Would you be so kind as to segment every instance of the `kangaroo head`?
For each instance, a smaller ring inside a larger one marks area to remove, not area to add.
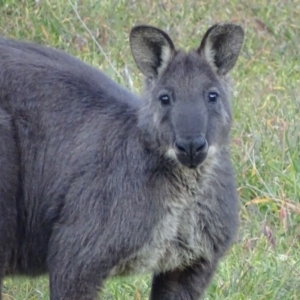
[[[227,142],[231,125],[231,109],[228,94],[228,81],[226,76],[236,63],[243,42],[244,34],[243,29],[238,25],[227,23],[225,24],[217,24],[209,28],[205,34],[198,48],[187,53],[176,50],[172,41],[166,33],[159,29],[149,26],[138,26],[133,28],[130,35],[130,43],[133,56],[136,63],[141,72],[146,76],[145,102],[140,111],[139,118],[139,126],[149,145],[155,147],[165,155],[171,157],[186,167],[195,168],[204,162],[210,150],[214,149],[214,153],[222,148]]]

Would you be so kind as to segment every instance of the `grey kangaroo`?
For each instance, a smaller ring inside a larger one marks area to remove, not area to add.
[[[32,44],[1,38],[0,46],[0,281],[6,276],[50,274],[50,300],[97,300],[97,292],[108,277],[151,272],[153,276],[150,300],[199,300],[210,281],[220,259],[233,242],[238,226],[238,199],[228,147],[232,116],[229,99],[229,81],[227,75],[235,64],[243,42],[244,34],[240,26],[228,23],[213,25],[205,34],[199,47],[187,53],[176,49],[170,37],[159,29],[149,26],[138,26],[133,28],[130,35],[130,45],[135,62],[146,78],[145,91],[142,97],[136,96],[107,77],[103,73],[60,51]]]

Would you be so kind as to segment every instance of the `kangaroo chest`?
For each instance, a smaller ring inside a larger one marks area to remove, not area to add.
[[[146,244],[136,253],[131,257],[121,263],[112,270],[111,275],[124,275],[137,274],[151,272],[163,272],[177,268],[182,268],[190,264],[199,257],[202,257],[209,260],[213,252],[213,243],[211,238],[205,228],[205,217],[201,216],[203,207],[200,207],[198,201],[189,201],[187,205],[175,205],[170,207],[167,213],[154,229],[150,241]]]

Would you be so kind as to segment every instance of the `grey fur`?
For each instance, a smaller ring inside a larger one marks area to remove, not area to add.
[[[208,31],[198,50],[187,53],[176,50],[167,34],[150,26],[133,27],[130,41],[135,61],[142,72],[147,76],[145,92],[141,99],[121,87],[97,70],[60,51],[22,42],[0,39],[0,278],[10,275],[19,274],[32,276],[50,273],[50,300],[91,300],[97,298],[97,290],[109,276],[146,272],[154,273],[150,300],[195,300],[200,298],[211,279],[218,262],[232,243],[238,226],[237,197],[234,177],[228,151],[228,144],[231,121],[231,113],[228,91],[229,87],[225,74],[233,67],[242,44],[243,30],[234,24],[219,24]],[[176,143],[179,139],[193,142],[200,135],[207,144],[187,159]],[[165,106],[162,101],[162,93],[169,101]],[[217,42],[219,33],[223,45]]]

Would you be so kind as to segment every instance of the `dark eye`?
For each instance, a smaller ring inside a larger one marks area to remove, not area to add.
[[[208,96],[209,102],[216,102],[219,95],[217,92],[209,92]]]
[[[159,99],[162,105],[165,106],[169,105],[170,103],[170,99],[169,95],[165,94],[164,94],[160,96]]]

